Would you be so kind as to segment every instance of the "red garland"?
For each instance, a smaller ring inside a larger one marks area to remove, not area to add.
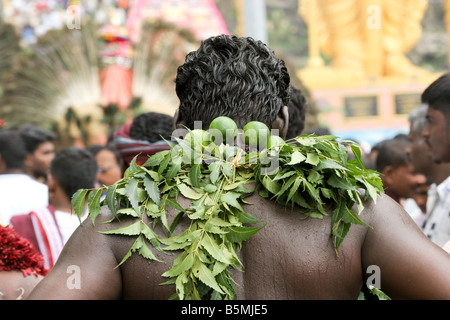
[[[49,271],[44,267],[44,261],[43,257],[26,238],[19,236],[13,228],[8,226],[0,226],[0,271],[4,271],[17,270],[22,271],[24,276],[32,274],[45,276]]]

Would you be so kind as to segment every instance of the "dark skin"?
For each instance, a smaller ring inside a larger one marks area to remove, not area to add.
[[[355,225],[351,227],[336,256],[332,239],[330,235],[331,219],[327,217],[323,220],[308,218],[254,194],[245,200],[253,204],[243,206],[246,211],[267,224],[255,236],[244,242],[239,254],[245,270],[233,272],[238,299],[356,299],[367,276],[366,271],[370,265],[378,265],[381,273],[381,289],[393,298],[410,299],[450,299],[450,255],[425,237],[415,223],[403,209],[389,197],[383,195],[378,198],[376,205],[371,201],[365,201],[361,219],[373,228]],[[54,268],[30,295],[30,299],[166,299],[175,292],[172,285],[161,286],[161,282],[168,281],[160,275],[170,268],[175,255],[165,255],[154,250],[155,255],[164,262],[149,261],[134,253],[127,262],[115,269],[133,243],[134,237],[105,235],[95,232],[114,229],[131,223],[127,218],[111,223],[101,224],[112,217],[106,206],[94,226],[87,218],[69,240]],[[66,283],[71,274],[66,273],[69,265],[80,266],[80,289],[68,289]],[[287,123],[282,110],[274,124],[274,128]],[[189,225],[186,217],[178,224],[175,234],[181,232]],[[179,203],[183,206],[189,206],[189,200],[180,198]],[[169,224],[177,212],[169,210]],[[157,225],[155,232],[164,235],[162,229]],[[285,131],[280,127],[281,135]]]

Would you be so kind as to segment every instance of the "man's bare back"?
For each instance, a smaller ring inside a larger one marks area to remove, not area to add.
[[[311,219],[279,206],[255,194],[247,199],[253,205],[246,205],[245,210],[266,224],[255,236],[244,242],[239,254],[244,266],[243,272],[233,271],[238,299],[356,299],[367,276],[368,267],[372,265],[378,266],[381,273],[381,289],[393,298],[436,299],[450,298],[450,255],[427,239],[403,209],[391,199],[384,195],[379,198],[376,206],[369,201],[361,214],[361,219],[372,227],[353,225],[339,249],[337,257],[330,234],[331,219]],[[105,207],[94,225],[89,221],[85,221],[68,242],[54,268],[32,293],[30,299],[166,299],[175,292],[175,285],[160,285],[168,279],[160,276],[169,269],[176,255],[166,255],[154,250],[155,255],[164,262],[150,261],[135,253],[119,268],[115,268],[126,254],[135,239],[127,236],[104,235],[94,231],[115,229],[120,225],[130,225],[128,219],[106,224],[100,224],[112,217]],[[80,277],[79,288],[68,288],[67,282],[71,274],[66,270],[73,265],[79,267]],[[185,229],[188,218],[178,225],[175,233]],[[177,212],[170,211],[169,216],[174,217]],[[180,204],[188,204],[180,200]],[[163,232],[157,227],[158,233]]]

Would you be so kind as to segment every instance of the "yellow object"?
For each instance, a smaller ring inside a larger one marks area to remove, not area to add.
[[[369,78],[382,77],[419,78],[429,76],[428,72],[412,64],[406,56],[407,52],[411,50],[422,34],[421,23],[427,8],[427,0],[398,0],[394,1],[382,0],[299,0],[299,13],[304,19],[308,26],[309,35],[310,57],[307,66],[304,70],[305,76],[301,77],[316,83],[323,81],[342,83],[343,82],[359,81]],[[320,56],[320,52],[331,59],[331,67],[324,67]]]

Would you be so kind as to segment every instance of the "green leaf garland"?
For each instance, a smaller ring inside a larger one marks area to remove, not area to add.
[[[93,190],[79,190],[72,199],[73,210],[81,217],[84,200],[88,200],[89,215],[93,224],[102,205],[107,205],[117,220],[122,215],[132,216],[135,220],[131,225],[102,233],[124,235],[137,238],[119,265],[123,264],[135,252],[150,260],[159,261],[154,254],[154,250],[169,254],[174,251],[180,251],[171,267],[161,275],[169,279],[164,284],[175,285],[176,291],[171,299],[236,299],[236,294],[230,268],[242,269],[237,253],[243,242],[256,234],[265,224],[254,226],[263,222],[250,215],[243,207],[246,197],[254,192],[283,206],[293,208],[311,218],[321,219],[331,214],[332,226],[330,233],[333,238],[336,254],[352,224],[367,225],[358,217],[363,208],[362,199],[372,198],[374,202],[383,189],[381,181],[376,172],[364,168],[358,147],[351,146],[356,159],[349,161],[346,148],[335,140],[334,136],[301,135],[280,145],[258,152],[246,152],[222,145],[201,150],[184,140],[177,139],[178,144],[171,144],[171,150],[160,152],[152,156],[141,167],[133,161],[122,179],[112,185]],[[182,217],[190,220],[189,227],[177,234],[172,234]],[[167,207],[175,208],[178,212],[169,227],[166,214]],[[159,222],[167,232],[166,236],[157,235],[153,229]],[[185,208],[177,201],[180,195],[190,200],[192,204]],[[152,226],[144,223],[144,214],[154,220]],[[219,154],[221,150],[227,152],[227,160]],[[101,198],[101,193],[106,193],[106,197]],[[235,157],[228,157],[232,151]],[[213,156],[208,150],[214,150]],[[275,163],[275,168],[268,166]],[[356,205],[357,212],[352,211]]]

